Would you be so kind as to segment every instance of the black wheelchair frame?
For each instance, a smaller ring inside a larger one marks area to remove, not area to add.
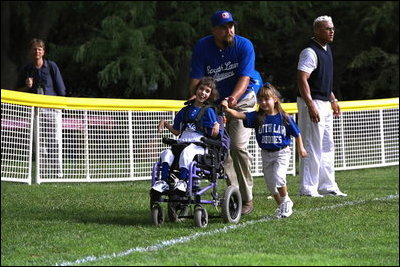
[[[222,218],[225,223],[238,223],[241,216],[242,202],[241,195],[238,188],[232,185],[227,185],[222,195],[217,185],[221,179],[228,184],[228,177],[225,173],[223,163],[227,155],[225,155],[221,141],[204,137],[200,141],[194,143],[208,149],[208,153],[201,155],[196,155],[194,159],[189,166],[189,172],[187,192],[178,193],[173,190],[173,186],[177,179],[171,178],[174,176],[179,177],[179,171],[176,166],[181,149],[177,149],[178,155],[175,154],[175,159],[170,169],[172,174],[168,180],[169,188],[166,192],[160,193],[150,189],[150,206],[153,223],[157,226],[162,225],[165,221],[165,214],[161,203],[167,203],[168,215],[170,222],[176,222],[186,218],[193,218],[196,226],[201,227],[207,227],[209,218]],[[153,164],[152,173],[152,187],[160,178],[162,164],[158,161]],[[211,205],[221,208],[219,216],[209,216],[207,211],[204,205]],[[179,145],[175,139],[163,138],[163,143],[170,145],[174,153],[173,146]],[[204,198],[207,192],[211,195],[206,199]]]

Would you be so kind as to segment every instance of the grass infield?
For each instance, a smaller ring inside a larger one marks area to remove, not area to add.
[[[104,183],[58,183],[29,185],[7,182],[1,182],[1,266],[70,265],[99,266],[191,266],[195,265],[212,266],[269,266],[273,265],[306,266],[399,266],[399,166],[336,172],[336,179],[341,189],[348,197],[311,198],[298,196],[299,176],[287,176],[289,193],[294,203],[294,214],[286,219],[272,219],[275,208],[274,200],[269,199],[263,177],[254,178],[254,189],[255,211],[242,217],[238,225],[224,224],[220,218],[211,218],[206,228],[196,228],[192,219],[174,223],[167,221],[160,228],[152,225],[148,194],[151,181]],[[219,214],[214,206],[205,205],[209,214]]]

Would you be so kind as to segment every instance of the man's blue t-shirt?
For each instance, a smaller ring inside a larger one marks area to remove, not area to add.
[[[192,57],[190,77],[194,79],[200,79],[206,76],[212,76],[216,81],[221,100],[231,95],[237,82],[240,77],[244,76],[255,77],[255,54],[253,44],[246,38],[236,35],[234,39],[234,45],[231,47],[227,47],[224,49],[217,47],[213,36],[209,35],[199,40],[196,44],[193,51]],[[250,83],[246,91],[242,96],[242,98],[250,91],[252,90],[252,80]]]
[[[195,123],[186,123],[184,118],[185,114],[185,109],[189,108],[188,117],[188,121],[194,121],[197,115],[201,109],[200,107],[189,106],[181,109],[177,114],[174,119],[173,128],[182,132],[185,130],[189,130],[195,132],[208,136],[211,134],[211,130],[217,121],[216,113],[213,108],[207,108],[204,114],[201,118],[200,123],[206,132],[206,133],[200,131],[200,129],[196,129]]]
[[[300,132],[297,126],[291,117],[289,115],[289,124],[284,123],[282,114],[271,115],[267,115],[264,120],[262,126],[256,129],[257,115],[257,111],[245,113],[246,118],[243,122],[245,127],[250,128],[254,128],[255,130],[256,139],[260,148],[268,150],[275,150],[290,145],[291,141],[291,136],[298,137]]]
[[[252,86],[256,96],[259,90],[259,89],[263,87],[263,83],[261,75],[256,69],[254,72],[254,74],[251,78],[252,82]]]

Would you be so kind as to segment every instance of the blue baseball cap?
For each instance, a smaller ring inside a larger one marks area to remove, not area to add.
[[[223,11],[218,11],[213,14],[211,18],[211,21],[212,27],[223,25],[230,22],[235,22],[233,19],[232,15],[230,12],[222,10]]]

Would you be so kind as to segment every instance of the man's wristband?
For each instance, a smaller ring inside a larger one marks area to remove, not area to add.
[[[334,100],[330,100],[331,103],[338,102],[338,99],[335,98]]]

